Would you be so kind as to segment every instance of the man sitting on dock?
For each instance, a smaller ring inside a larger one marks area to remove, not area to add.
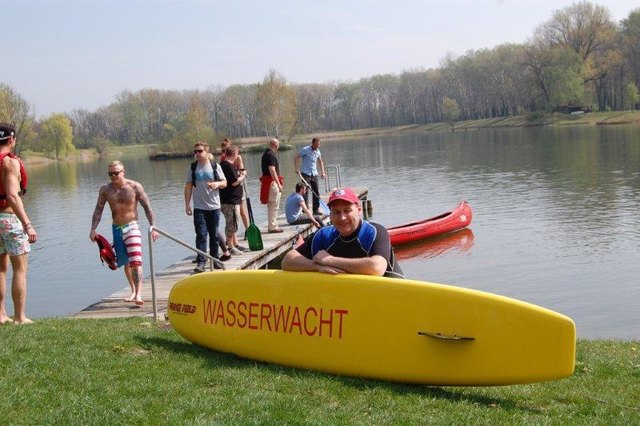
[[[318,228],[322,227],[322,219],[320,215],[314,216],[310,209],[308,208],[304,198],[307,192],[307,186],[303,183],[300,182],[296,184],[295,191],[287,199],[285,205],[285,214],[288,223],[292,225],[311,223]],[[306,217],[302,216],[305,212]]]
[[[366,221],[361,218],[362,208],[358,197],[353,190],[346,188],[339,188],[332,193],[329,199],[330,217],[332,225],[321,228],[308,239],[299,247],[288,252],[282,262],[282,269],[292,271],[315,271],[332,274],[348,273],[391,277],[396,278],[404,278],[404,274],[396,260],[387,231],[382,225]]]

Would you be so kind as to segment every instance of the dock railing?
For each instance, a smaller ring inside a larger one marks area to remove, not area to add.
[[[325,192],[329,192],[334,189],[342,187],[341,180],[341,169],[339,164],[326,165]],[[331,186],[332,178],[332,174],[335,179],[335,186]]]
[[[208,253],[202,251],[190,245],[165,231],[155,226],[150,226],[148,231],[149,251],[149,260],[151,279],[153,313],[154,321],[158,321],[158,314],[155,281],[155,271],[153,249],[154,242],[152,236],[153,232],[160,234],[192,251],[209,259],[209,269],[214,270],[214,264],[219,266],[223,269],[225,269],[224,264],[219,260],[215,258]]]
[[[335,189],[342,187],[341,178],[341,166],[337,164],[326,165],[325,192],[329,192]],[[371,202],[371,200],[368,200],[366,194],[361,200],[362,210],[364,219],[368,219],[372,215],[373,209]],[[331,186],[334,179],[335,181],[335,186]]]

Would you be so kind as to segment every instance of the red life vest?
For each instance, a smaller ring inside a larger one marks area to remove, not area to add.
[[[97,233],[95,239],[99,249],[99,256],[103,264],[106,263],[109,268],[113,270],[118,269],[115,253],[111,243],[103,236]]]
[[[8,156],[13,159],[18,160],[20,165],[20,190],[19,194],[22,195],[26,194],[27,190],[28,178],[22,160],[13,153],[2,153],[0,156],[0,167],[5,157]],[[8,205],[6,194],[2,181],[0,179],[0,208],[6,208]]]

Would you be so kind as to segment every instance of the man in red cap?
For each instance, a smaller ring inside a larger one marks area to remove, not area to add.
[[[366,221],[361,218],[362,208],[358,197],[350,188],[338,188],[331,194],[328,203],[330,211],[331,226],[327,226],[320,229],[296,249],[289,251],[285,256],[282,262],[282,269],[292,271],[315,271],[332,274],[349,273],[404,278],[404,274],[396,260],[387,231],[382,225]]]

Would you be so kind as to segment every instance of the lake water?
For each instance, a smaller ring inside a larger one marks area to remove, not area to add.
[[[580,338],[640,338],[640,263],[638,259],[640,251],[640,126],[620,126],[489,130],[450,134],[428,134],[323,143],[321,148],[326,164],[341,164],[343,186],[367,186],[374,209],[372,220],[388,226],[429,217],[451,210],[461,199],[467,199],[475,213],[469,230],[396,250],[408,278],[458,285],[512,297],[553,309],[574,318]],[[96,246],[88,238],[98,187],[107,181],[107,160],[88,163],[65,163],[29,167],[30,185],[25,201],[31,219],[40,235],[30,257],[29,286],[27,312],[33,318],[70,315],[127,285],[122,272],[113,272],[99,262]],[[191,243],[194,238],[192,223],[183,210],[183,186],[189,159],[153,162],[145,158],[124,158],[128,177],[142,182],[150,198],[161,228]],[[266,207],[258,203],[258,175],[260,154],[245,154],[256,221],[266,221]],[[163,238],[156,245],[156,263],[161,269],[191,253]],[[279,153],[288,193],[294,185],[293,150]],[[110,215],[107,207],[98,231],[110,237]],[[147,222],[140,208],[141,221],[146,230]],[[145,235],[145,256],[149,253]],[[148,275],[148,257],[144,274]]]

